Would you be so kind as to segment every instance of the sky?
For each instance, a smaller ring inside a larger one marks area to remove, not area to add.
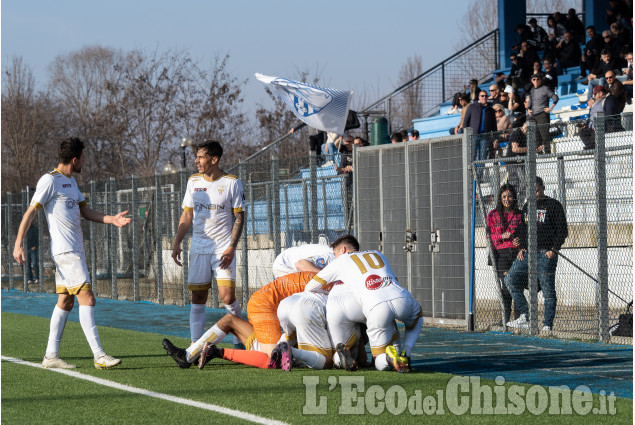
[[[211,64],[215,56],[229,54],[229,69],[241,80],[248,79],[245,89],[246,112],[255,111],[256,105],[269,103],[262,84],[255,79],[254,73],[292,78],[304,69],[319,76],[322,87],[355,91],[353,105],[359,107],[376,100],[396,88],[400,69],[407,59],[417,54],[421,56],[424,71],[451,55],[460,45],[460,35],[456,29],[470,0],[423,1],[323,0],[314,2],[283,0],[256,1],[236,0],[151,0],[111,0],[107,1],[75,0],[2,0],[1,5],[1,52],[2,68],[8,66],[13,56],[21,56],[25,64],[31,67],[39,88],[45,87],[48,77],[48,67],[55,57],[75,51],[87,45],[100,45],[126,51],[140,49],[148,51],[186,50],[201,64]]]

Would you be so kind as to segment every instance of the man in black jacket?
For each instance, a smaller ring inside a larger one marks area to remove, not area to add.
[[[539,285],[544,297],[544,312],[543,331],[552,331],[557,302],[555,286],[555,275],[558,258],[557,254],[568,235],[568,228],[564,208],[560,202],[545,195],[545,189],[544,182],[540,177],[536,177],[537,243],[537,268]],[[521,248],[516,259],[505,277],[505,282],[520,313],[519,318],[506,324],[510,327],[529,329],[529,308],[523,291],[527,288],[528,273],[527,242],[527,226],[528,220],[533,218],[528,217],[528,207],[527,202],[523,208],[523,222],[526,224],[517,230]]]
[[[491,141],[489,137],[480,135],[485,133],[489,133],[497,130],[497,125],[494,111],[487,101],[488,96],[486,90],[481,90],[478,95],[478,101],[469,105],[463,123],[463,128],[469,127],[473,129],[474,138],[472,143],[473,147],[473,160],[482,160],[488,158]]]

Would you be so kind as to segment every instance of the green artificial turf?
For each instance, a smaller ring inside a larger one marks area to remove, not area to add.
[[[437,396],[437,391],[444,391],[452,375],[439,373],[423,373],[401,374],[368,370],[352,373],[338,370],[318,371],[307,369],[294,369],[288,373],[277,370],[262,370],[215,359],[201,371],[195,367],[180,370],[161,346],[162,335],[103,327],[99,328],[101,342],[106,352],[123,360],[122,366],[111,370],[98,370],[93,367],[91,353],[79,324],[68,321],[60,349],[60,357],[78,366],[74,371],[142,389],[216,405],[293,424],[358,423],[420,423],[424,422],[484,424],[495,423],[590,423],[606,421],[632,424],[632,399],[615,400],[617,415],[550,415],[548,409],[537,417],[525,408],[521,415],[507,414],[500,415],[467,413],[455,416],[446,405],[442,414],[425,415],[421,405],[408,407],[406,403],[420,392],[422,399],[430,395],[429,401]],[[218,413],[107,387],[51,371],[3,361],[1,373],[2,424],[88,424],[122,423],[131,424],[246,423],[242,420]],[[2,313],[2,355],[37,363],[41,362],[47,343],[49,320],[25,315]],[[357,380],[363,380],[364,391],[353,393],[345,389]],[[395,394],[405,395],[404,406],[392,402]],[[501,390],[492,380],[482,380],[480,385]],[[171,338],[175,344],[184,347],[189,342],[182,338]],[[394,404],[400,414],[396,417],[390,412]],[[594,406],[601,405],[596,394]],[[516,384],[507,382],[503,385],[507,388]],[[303,409],[317,413],[308,415]],[[327,408],[325,414],[319,406]],[[521,385],[526,390],[531,385]]]

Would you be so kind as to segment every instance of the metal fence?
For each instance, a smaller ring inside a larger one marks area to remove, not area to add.
[[[149,178],[130,177],[90,183],[80,188],[91,208],[109,214],[128,210],[132,219],[130,224],[122,228],[82,220],[86,258],[94,291],[98,296],[122,300],[149,301],[164,304],[189,304],[189,292],[186,287],[188,234],[183,243],[184,268],[177,266],[171,258],[173,242],[182,210],[181,205],[189,174],[183,172],[159,175]],[[313,155],[284,159],[272,157],[267,161],[239,165],[235,170],[243,182],[246,199],[246,223],[237,252],[237,296],[245,306],[252,291],[273,279],[271,268],[273,260],[282,249],[299,244],[320,242],[327,243],[352,230],[352,200],[346,178],[336,174],[333,165],[329,163],[318,166],[318,159]],[[13,247],[19,224],[33,194],[26,190],[20,193],[8,193],[2,196],[2,288],[51,293],[55,291],[54,275],[55,269],[50,254],[50,237],[43,212],[39,212],[32,225],[39,229],[38,269],[39,282],[29,284],[23,267],[13,260]],[[213,285],[209,306],[219,306],[217,288]]]
[[[499,188],[503,183],[512,183],[518,190],[518,207],[528,202],[529,212],[536,201],[535,176],[540,176],[545,183],[547,196],[557,199],[564,207],[569,233],[558,258],[555,280],[557,299],[556,317],[551,335],[609,341],[620,314],[627,313],[633,298],[633,147],[632,114],[608,117],[598,116],[594,133],[584,129],[583,121],[526,126],[526,134],[517,133],[523,129],[485,135],[487,145],[496,140],[503,146],[495,151],[496,157],[472,163],[476,186],[474,304],[475,328],[481,330],[515,330],[505,326],[515,315],[501,293],[501,283],[494,267],[487,264],[496,262],[484,217],[496,207]],[[530,306],[530,335],[541,335],[544,301],[537,278],[536,259],[538,254],[535,236],[531,236],[536,222],[528,219],[529,235],[529,284],[525,294]],[[507,142],[526,140],[527,152],[526,156],[505,156]],[[595,149],[590,145],[585,149],[581,136],[595,140]],[[551,153],[536,155],[536,147],[544,144]],[[471,149],[484,135],[470,136]]]

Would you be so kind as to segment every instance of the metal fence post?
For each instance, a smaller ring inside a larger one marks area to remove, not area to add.
[[[248,234],[247,236],[246,225],[240,242],[241,246],[241,261],[242,265],[241,272],[242,300],[241,305],[245,311],[249,298],[249,271],[248,248]],[[246,164],[242,160],[239,164],[239,177],[242,183],[246,181]],[[253,215],[253,209],[249,211]],[[245,218],[247,215],[247,211],[245,211]]]
[[[472,129],[468,127],[461,137],[462,141],[462,147],[463,167],[462,171],[463,187],[463,229],[464,259],[465,298],[467,301],[465,304],[465,312],[468,331],[474,331],[474,321],[476,314],[475,310],[470,311],[470,304],[474,305],[474,294],[471,290],[470,280],[471,268],[471,259],[469,254],[471,250],[470,240],[471,236],[469,230],[472,229],[471,216],[470,194],[473,190],[473,179],[470,172],[471,166],[471,159],[469,147],[471,132]]]
[[[596,179],[597,184],[596,189],[597,225],[598,272],[599,292],[599,316],[598,321],[600,342],[608,342],[609,338],[609,328],[608,277],[607,227],[606,179],[606,158],[605,141],[606,119],[603,113],[598,113],[596,117],[596,126],[595,130],[596,146],[594,158]]]
[[[272,242],[274,238],[273,229],[273,208],[272,191],[271,184],[266,184],[265,192],[266,199],[267,215],[268,231],[269,238]]]
[[[110,230],[111,267],[111,296],[113,300],[118,299],[118,256],[117,241],[119,234],[119,229],[115,226],[109,226]],[[116,180],[111,176],[108,187],[109,187],[110,211],[110,215],[116,215],[118,206],[116,196]]]
[[[11,246],[11,242],[14,240],[13,233],[13,195],[10,191],[7,194],[7,238],[9,242],[9,247]],[[8,263],[9,289],[14,289],[14,275],[13,277],[14,260],[12,255],[12,251],[10,248],[8,249],[10,257]]]
[[[288,193],[289,185],[285,183],[284,188],[284,194],[285,216],[285,232],[288,234],[290,230],[290,226],[289,205],[289,198]],[[285,246],[286,248],[286,243]]]
[[[133,295],[133,301],[140,301],[139,294],[139,253],[137,248],[138,246],[138,213],[139,211],[137,197],[137,179],[133,174],[131,177],[131,217],[132,247],[132,273]]]
[[[155,281],[157,294],[157,301],[160,305],[164,303],[163,294],[163,262],[162,257],[163,253],[162,234],[162,191],[160,174],[155,173],[155,215],[154,220],[155,226],[155,240],[156,247],[155,251],[156,263]]]
[[[96,223],[90,220],[89,224],[90,246],[91,277],[92,286],[94,295],[97,296],[98,295],[98,291],[97,266],[97,252],[96,248],[97,242],[96,227]],[[96,210],[96,181],[91,180],[89,184],[90,190],[90,208]]]
[[[315,151],[311,151],[310,156],[310,212],[311,216],[310,220],[311,224],[311,243],[317,243],[319,234],[318,228],[317,199],[317,157]]]
[[[270,170],[272,185],[272,225],[273,233],[272,233],[274,245],[274,256],[277,256],[281,252],[280,215],[280,195],[279,172],[279,160],[275,155],[271,155],[271,166]]]
[[[309,232],[309,226],[310,228],[309,219],[309,204],[308,191],[307,187],[308,183],[306,180],[303,180],[302,183],[303,206],[303,232]]]
[[[526,183],[527,201],[528,207],[527,211],[528,235],[528,278],[530,297],[529,307],[530,323],[530,335],[538,335],[538,298],[537,265],[537,221],[536,192],[535,188],[536,180],[536,143],[537,127],[535,121],[531,120],[527,124],[527,151],[526,174]]]
[[[326,178],[322,178],[321,180],[322,186],[321,184],[322,190],[322,199],[323,219],[324,217],[323,224],[323,230],[324,232],[328,230],[328,222],[327,205]]]
[[[182,304],[186,305],[189,300],[189,291],[187,287],[187,283],[189,271],[189,245],[190,239],[189,237],[190,231],[188,231],[183,240],[182,245],[182,252],[181,256],[183,265],[182,270]],[[180,186],[179,200],[177,200],[177,210],[180,211],[180,203],[184,196],[187,189],[187,170],[182,170],[179,172]],[[178,213],[176,217],[180,217]]]
[[[26,292],[28,291],[28,270],[31,266],[30,261],[27,240],[26,236],[22,242],[24,251],[26,255],[25,261],[22,267],[23,273],[23,291]],[[28,186],[23,190],[21,191],[22,199],[21,206],[22,212],[21,216],[25,215],[28,204],[29,189]]]
[[[566,183],[565,170],[564,159],[561,155],[557,159],[558,193],[559,200],[561,203],[565,212],[567,211],[566,202]]]

